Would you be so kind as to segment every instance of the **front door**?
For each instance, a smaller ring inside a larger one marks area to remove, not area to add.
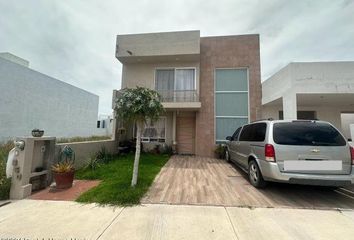
[[[176,119],[176,132],[177,148],[177,152],[180,154],[194,154],[195,152],[195,114],[193,113],[189,113],[187,114],[180,114]]]

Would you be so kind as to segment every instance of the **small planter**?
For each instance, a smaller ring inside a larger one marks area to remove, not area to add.
[[[42,137],[44,134],[44,130],[34,129],[32,131],[32,136],[35,137]]]
[[[74,178],[74,170],[73,170],[69,172],[58,173],[53,171],[54,180],[55,180],[57,190],[58,189],[66,189],[72,187],[73,182]]]

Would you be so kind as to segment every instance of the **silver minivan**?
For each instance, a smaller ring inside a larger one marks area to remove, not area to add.
[[[235,163],[248,173],[249,179],[251,184],[258,188],[264,187],[267,181],[284,182],[298,184],[302,184],[328,186],[340,186],[349,185],[354,183],[354,149],[348,143],[340,132],[328,122],[313,120],[262,120],[245,125],[237,129],[232,136],[227,136],[226,151],[226,159]]]

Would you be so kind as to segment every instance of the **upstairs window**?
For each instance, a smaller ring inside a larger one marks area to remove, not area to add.
[[[170,69],[157,69],[155,76],[155,89],[159,92],[161,96],[163,101],[172,102],[177,102],[196,101],[197,97],[196,94],[196,70],[193,68],[174,68]]]
[[[193,68],[178,68],[174,69],[156,69],[155,89],[159,91],[168,91],[188,90],[194,90],[196,89],[195,82],[195,69]]]
[[[216,143],[221,143],[225,141],[226,136],[230,136],[234,131],[234,130],[243,125],[248,123],[249,117],[248,82],[248,69],[215,69],[215,125]]]

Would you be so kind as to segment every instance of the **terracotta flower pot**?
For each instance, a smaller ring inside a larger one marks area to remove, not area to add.
[[[74,178],[74,169],[73,171],[62,173],[53,172],[54,180],[55,178],[56,188],[59,189],[64,189],[72,187],[73,182]]]

